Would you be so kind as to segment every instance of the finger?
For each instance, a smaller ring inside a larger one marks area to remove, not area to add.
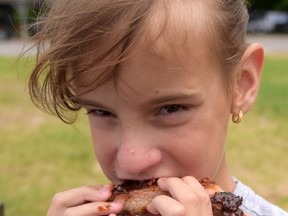
[[[183,177],[182,179],[178,178],[167,178],[159,179],[158,183],[159,187],[169,191],[173,198],[184,204],[206,205],[210,205],[210,198],[208,194],[202,186],[197,179],[194,178],[189,176],[190,177]]]
[[[191,176],[186,176],[180,179],[191,189],[189,190],[192,190],[197,193],[197,192],[204,193],[202,192],[206,191],[199,181],[200,180],[198,180],[195,178]]]
[[[185,176],[187,177],[180,178],[174,177],[164,178],[160,178],[157,182],[158,186],[162,189],[166,191],[168,190],[171,192],[169,189],[175,188],[176,190],[175,186],[182,187],[189,187],[190,189],[194,189],[198,191],[200,189],[198,188],[203,189],[203,188],[199,182],[198,180],[193,177],[189,176]]]
[[[113,186],[109,184],[110,185],[96,186],[85,186],[73,189],[63,192],[57,193],[54,197],[52,201],[52,203],[48,211],[48,215],[55,216],[63,214],[63,213],[67,208],[75,206],[86,203],[86,202],[105,201],[111,196],[111,192],[113,188]]]
[[[185,215],[185,210],[183,205],[174,199],[170,197],[164,195],[160,195],[153,199],[153,200],[147,207],[147,209],[151,214],[160,215],[170,216]]]
[[[102,202],[95,202],[93,203],[88,203],[81,205],[73,207],[66,209],[63,215],[64,216],[80,216],[78,215],[85,216],[91,216],[106,215],[115,214],[120,212],[123,206],[121,203],[114,202],[110,203]]]
[[[172,198],[165,196],[159,197],[161,196],[156,197],[151,203],[149,210],[154,214],[169,215],[177,215],[181,216],[186,215],[212,215],[212,208],[210,198],[208,194],[199,182],[195,178],[191,177],[175,178],[177,177],[172,177],[168,178],[162,178],[158,180],[158,184],[161,189],[165,190],[170,192]]]
[[[152,214],[158,215],[173,216],[184,216],[200,215],[211,216],[213,215],[211,206],[196,204],[192,202],[190,203],[185,204],[181,203],[174,199],[170,197],[162,195],[157,197],[147,206],[147,210]]]
[[[203,204],[203,206],[206,205],[207,207],[211,205],[210,196],[208,192],[207,191],[196,178],[189,176],[187,176],[182,178],[182,181],[186,183],[186,184],[189,188],[191,192],[194,192],[194,197],[199,202]]]
[[[112,186],[108,185],[105,185],[101,186],[85,186],[73,189],[63,192],[58,193],[54,196],[53,201],[67,207],[73,206],[85,203],[85,202],[102,201],[106,201],[111,195]]]

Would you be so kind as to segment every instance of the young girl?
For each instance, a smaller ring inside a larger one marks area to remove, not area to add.
[[[158,184],[162,189],[170,192],[172,197],[158,196],[148,206],[148,210],[151,214],[170,216],[212,215],[210,198],[197,180],[210,175],[225,191],[230,191],[243,198],[242,210],[251,216],[261,215],[282,216],[288,214],[284,211],[255,194],[252,190],[230,175],[225,157],[225,143],[228,124],[232,113],[232,122],[239,123],[245,113],[249,111],[257,95],[263,61],[263,48],[257,44],[245,44],[245,35],[248,18],[247,10],[244,0],[73,0],[53,1],[47,18],[41,24],[41,31],[37,34],[39,52],[36,65],[31,76],[29,85],[32,99],[39,106],[59,116],[63,121],[72,123],[71,113],[83,108],[87,110],[96,156],[106,176],[116,185],[126,180],[143,180],[159,178]],[[121,203],[107,201],[112,190],[110,185],[86,186],[59,193],[55,196],[48,212],[48,216],[73,215],[115,215],[123,209]]]

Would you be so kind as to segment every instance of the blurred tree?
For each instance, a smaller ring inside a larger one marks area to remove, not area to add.
[[[288,10],[288,0],[272,0],[274,1],[268,0],[247,0],[249,4],[252,9],[263,10],[279,10],[283,11],[284,10]]]
[[[278,10],[283,10],[288,11],[288,0],[283,0],[281,1],[275,5],[275,9]]]

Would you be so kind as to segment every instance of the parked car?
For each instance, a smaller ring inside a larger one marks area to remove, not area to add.
[[[275,11],[268,11],[262,16],[255,16],[258,18],[253,18],[253,15],[251,18],[248,24],[248,29],[247,27],[248,32],[260,32],[264,33],[279,32],[288,32],[288,13]]]

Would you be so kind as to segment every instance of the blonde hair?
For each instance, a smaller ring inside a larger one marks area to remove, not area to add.
[[[170,34],[170,40],[177,36],[177,31],[172,27],[182,28],[182,32],[189,38],[187,27],[197,23],[193,19],[201,18],[205,19],[205,23],[197,22],[205,26],[211,45],[214,47],[213,51],[219,58],[228,88],[230,82],[232,69],[237,65],[246,47],[245,38],[248,15],[247,8],[244,0],[91,0],[54,0],[46,4],[52,7],[44,18],[40,18],[38,24],[41,28],[34,38],[38,51],[36,64],[29,81],[29,88],[32,101],[39,107],[48,112],[55,114],[66,123],[70,123],[74,121],[67,111],[74,113],[82,107],[75,101],[76,91],[76,84],[90,73],[97,74],[93,80],[85,81],[80,84],[94,89],[106,82],[117,77],[117,69],[120,63],[126,60],[128,51],[149,28],[152,30],[150,43],[146,47],[151,45],[168,30]],[[184,13],[180,23],[173,16],[177,5],[180,7],[178,13]],[[158,24],[154,22],[153,17],[158,13],[163,15]],[[198,5],[202,7],[203,13],[196,13]],[[195,11],[192,19],[187,16]],[[193,31],[197,33],[197,25]],[[154,23],[155,29],[151,28]],[[185,14],[182,10],[187,10]]]

